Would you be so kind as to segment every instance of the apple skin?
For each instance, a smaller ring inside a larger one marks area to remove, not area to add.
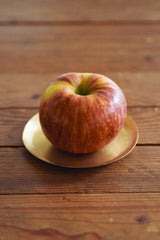
[[[39,113],[41,126],[46,137],[55,147],[61,150],[74,153],[91,153],[103,147],[116,137],[123,126],[127,111],[127,106],[125,98],[120,88],[110,79],[100,74],[86,73],[67,73],[57,77],[51,82],[43,94],[40,103]]]

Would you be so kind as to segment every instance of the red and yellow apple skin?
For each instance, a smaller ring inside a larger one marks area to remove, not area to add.
[[[43,94],[41,99],[39,111],[40,117],[40,122],[44,133],[47,138],[55,147],[64,151],[75,153],[91,153],[103,147],[111,141],[120,131],[124,123],[127,111],[127,106],[125,98],[120,88],[111,80],[105,76],[99,74],[85,73],[67,73],[58,77],[52,81]]]

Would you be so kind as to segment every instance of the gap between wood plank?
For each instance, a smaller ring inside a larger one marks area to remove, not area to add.
[[[113,20],[109,21],[0,21],[0,26],[38,26],[56,26],[73,25],[111,25],[149,25],[158,25],[160,24],[160,20],[122,20]]]
[[[130,195],[136,194],[134,195],[139,194],[137,195],[158,194],[159,196],[160,192],[114,192],[108,193],[110,192],[98,193],[81,193],[77,192],[73,193],[69,192],[68,193],[60,192],[59,193],[55,192],[56,193],[11,193],[1,194],[0,192],[0,196],[8,196],[12,195],[17,196],[34,195],[61,195],[81,195],[85,196],[92,195],[119,195],[123,194],[127,195],[131,194]]]
[[[24,145],[0,145],[0,148],[24,148]],[[136,146],[160,146],[160,143],[147,143],[141,144],[143,143],[137,143]]]
[[[33,109],[37,109],[38,112],[39,107],[37,106],[30,107],[32,106],[29,107],[23,106],[18,107],[14,106],[9,106],[7,107],[0,107],[0,110],[21,110],[25,109],[23,110],[27,109],[31,109],[31,110]],[[130,106],[127,106],[127,108],[160,108],[160,105],[148,105],[146,106],[142,105],[134,105]]]

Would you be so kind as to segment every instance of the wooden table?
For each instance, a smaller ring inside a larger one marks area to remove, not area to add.
[[[82,240],[160,240],[160,234],[160,0],[149,1],[125,0],[114,1],[110,0],[87,0],[83,1],[63,0],[32,0],[22,1],[0,0],[0,7],[0,195],[0,240],[30,239],[37,240]],[[134,151],[123,159],[107,166],[90,169],[70,169],[53,166],[36,159],[23,146],[21,138],[23,128],[28,119],[37,112],[42,92],[50,80],[60,74],[71,71],[78,72],[95,72],[105,74],[119,84],[126,96],[128,104],[128,114],[134,119],[138,126],[140,134],[139,141]]]

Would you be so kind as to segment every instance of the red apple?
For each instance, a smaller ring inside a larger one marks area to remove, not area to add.
[[[39,112],[40,114],[40,122],[44,133],[48,140],[56,147],[62,150],[74,153],[88,153],[93,152],[101,148],[110,142],[120,131],[124,123],[127,111],[125,98],[120,88],[111,80],[105,76],[99,74],[87,73],[67,73],[58,77],[52,81],[43,94],[41,100]]]

